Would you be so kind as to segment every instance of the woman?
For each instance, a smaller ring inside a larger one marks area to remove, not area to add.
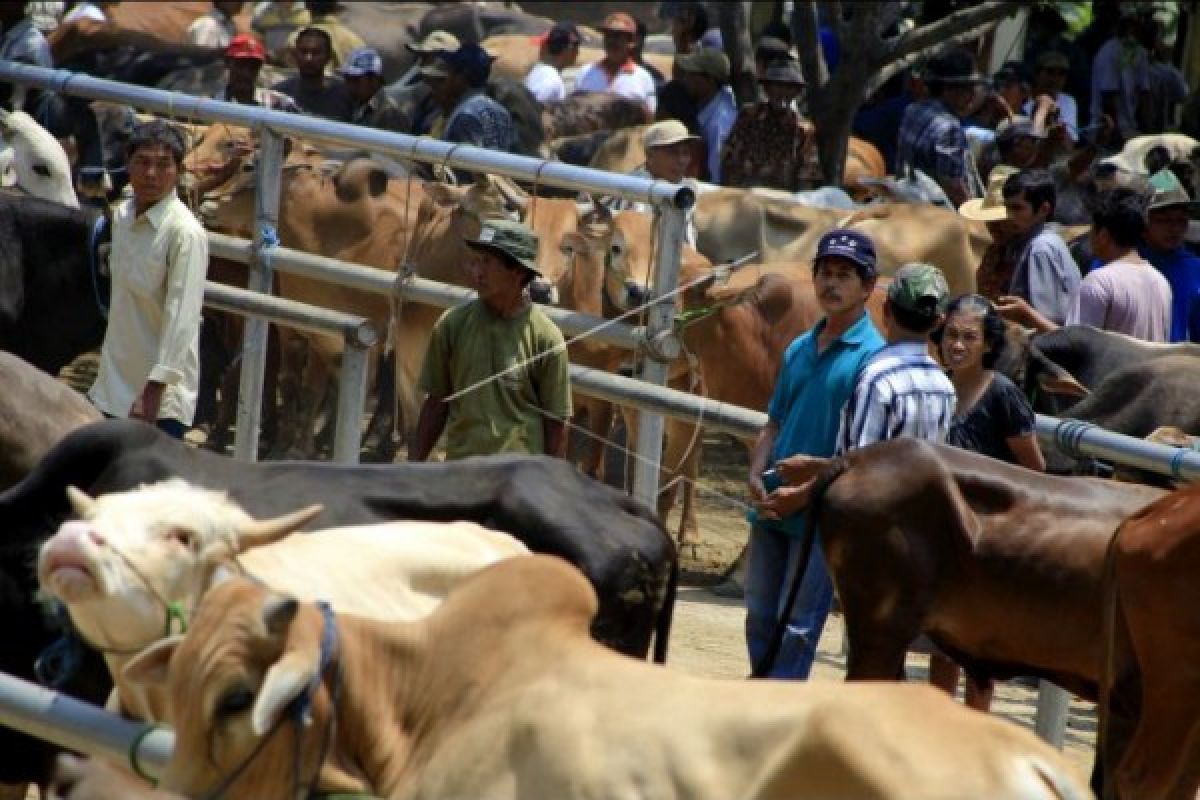
[[[992,368],[1005,348],[1005,323],[991,303],[981,295],[963,295],[953,300],[947,309],[945,323],[932,336],[957,392],[958,409],[947,436],[946,443],[1037,471],[1045,471],[1045,461],[1036,437],[1034,412],[1018,387]],[[959,667],[947,657],[934,652],[930,665],[930,682],[953,694],[957,685]],[[969,707],[984,711],[989,709],[992,692],[992,684],[981,685],[967,677],[966,702]]]

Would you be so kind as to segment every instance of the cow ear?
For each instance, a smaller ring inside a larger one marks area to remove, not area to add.
[[[1064,370],[1057,374],[1049,374],[1043,373],[1038,376],[1038,385],[1045,391],[1049,393],[1081,398],[1088,396],[1089,390],[1081,384],[1070,374]]]
[[[270,731],[278,718],[296,698],[309,687],[317,675],[318,664],[314,655],[294,650],[288,652],[267,671],[255,702],[252,714],[252,727],[256,735],[263,736]]]
[[[122,669],[122,677],[129,682],[145,687],[161,686],[166,683],[170,659],[185,637],[181,633],[158,641],[143,650],[132,658]]]
[[[265,601],[262,612],[262,621],[267,632],[273,635],[279,635],[285,632],[295,617],[298,611],[298,601],[294,598],[284,595],[272,595]]]
[[[77,487],[70,485],[66,488],[67,498],[74,512],[79,516],[85,518],[89,517],[92,513],[96,505],[96,500]]]
[[[577,256],[586,253],[588,249],[588,244],[583,235],[577,232],[570,232],[563,235],[560,242],[560,248],[565,251],[570,250]]]
[[[277,541],[298,530],[323,512],[324,506],[316,504],[276,518],[265,520],[251,520],[240,527],[237,533],[238,552],[242,552]]]

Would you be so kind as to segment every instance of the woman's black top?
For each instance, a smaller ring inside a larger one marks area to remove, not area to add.
[[[1007,442],[1008,438],[1027,435],[1035,430],[1035,415],[1028,401],[1018,387],[1002,374],[994,373],[992,380],[974,407],[956,415],[947,434],[946,443],[1014,464],[1015,458]]]

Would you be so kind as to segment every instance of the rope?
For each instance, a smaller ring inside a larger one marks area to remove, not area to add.
[[[131,768],[134,773],[155,787],[158,787],[158,780],[151,774],[143,768],[138,757],[139,750],[145,739],[153,732],[159,730],[159,726],[151,724],[142,728],[130,743],[127,756]]]

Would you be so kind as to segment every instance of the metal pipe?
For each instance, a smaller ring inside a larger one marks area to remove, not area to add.
[[[361,425],[366,396],[370,350],[360,345],[347,335],[341,359],[333,452],[333,460],[338,463],[355,464],[359,462],[362,436]]]
[[[1038,414],[1036,422],[1036,430],[1041,440],[1070,456],[1089,456],[1158,473],[1182,480],[1200,480],[1200,452],[1149,442],[1109,431],[1092,424],[1075,420],[1063,420]]]
[[[136,757],[138,765],[155,773],[160,772],[169,760],[174,742],[174,733],[165,729],[155,729],[146,734],[147,724],[123,719],[92,705],[4,673],[0,673],[0,724],[56,744],[66,749],[104,758],[118,764],[130,764],[133,747],[137,745]]]
[[[64,94],[128,104],[162,113],[169,117],[217,121],[254,128],[268,127],[277,132],[311,140],[354,146],[408,160],[512,177],[545,185],[623,197],[656,206],[686,209],[695,204],[695,191],[681,185],[554,162],[446,142],[427,137],[417,137],[300,115],[196,97],[186,94],[125,84],[66,71],[0,61],[0,82],[32,86]]]
[[[359,347],[370,347],[378,341],[377,332],[370,321],[362,317],[254,292],[207,281],[205,289],[205,304],[211,307],[245,316],[257,316],[286,326],[322,334],[342,335]]]
[[[276,245],[284,150],[284,138],[271,130],[263,130],[256,177],[256,205],[254,242],[248,273],[248,290],[265,295],[271,294],[273,280],[270,259],[270,249]],[[269,331],[266,320],[253,315],[246,321],[243,332],[243,350],[240,365],[240,379],[234,449],[235,459],[249,462],[256,461],[261,421],[261,413]]]
[[[659,300],[650,306],[647,316],[647,335],[653,343],[660,333],[673,331],[675,312],[674,298],[668,294],[677,287],[686,227],[685,211],[667,206],[655,208],[656,256],[651,291]],[[660,413],[643,409],[638,412],[635,452],[639,455],[634,465],[633,496],[653,508],[657,508],[660,467],[665,421]],[[648,384],[660,387],[666,384],[669,362],[643,354],[639,378]]]
[[[1039,680],[1034,730],[1036,734],[1056,748],[1062,749],[1064,741],[1071,695],[1065,690],[1045,680]]]

